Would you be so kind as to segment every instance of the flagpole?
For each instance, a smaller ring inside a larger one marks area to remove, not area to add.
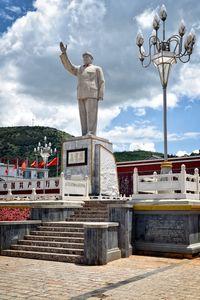
[[[59,155],[57,151],[57,161],[56,172],[57,178],[58,176],[58,167],[59,159]]]
[[[19,177],[19,162],[17,157],[17,177]]]
[[[9,159],[7,162],[7,178],[8,180],[9,167]]]

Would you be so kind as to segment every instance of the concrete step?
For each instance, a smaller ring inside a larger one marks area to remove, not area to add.
[[[20,257],[34,259],[39,259],[43,260],[56,261],[71,263],[83,263],[83,256],[77,255],[67,254],[61,254],[55,253],[57,254],[52,253],[38,252],[25,251],[19,250],[3,250],[1,254],[7,256]]]
[[[102,213],[104,212],[97,212],[95,213],[91,211],[90,212],[84,211],[82,212],[77,212],[73,215],[71,217],[79,215],[81,216],[84,215],[89,216],[93,216],[98,217],[99,216],[103,216],[107,217],[108,215],[108,213],[106,212]]]
[[[83,227],[83,223],[77,222],[68,222],[64,221],[62,222],[46,222],[42,223],[43,226],[48,227],[74,227],[81,228]]]
[[[51,241],[58,242],[75,243],[83,243],[84,241],[84,237],[80,238],[81,237],[69,237],[47,236],[30,235],[28,235],[24,236],[25,241],[26,240],[30,240],[45,241]]]
[[[41,231],[33,231],[29,234],[33,235],[46,236],[67,237],[83,237],[84,235],[84,233],[82,232],[69,232],[53,231],[43,231],[39,230]]]
[[[77,227],[79,228],[73,227],[60,227],[56,226],[58,227],[48,226],[39,226],[37,229],[37,230],[42,231],[49,231],[64,232],[84,232],[84,228],[82,227]]]
[[[55,247],[46,247],[42,246],[26,245],[22,245],[16,244],[11,246],[11,250],[24,251],[39,252],[56,253],[68,254],[79,255],[83,255],[84,251],[83,249],[68,248],[64,248],[60,247],[61,248]]]
[[[108,220],[108,218],[109,217],[100,215],[98,216],[94,216],[90,215],[92,216],[84,215],[77,215],[73,216],[70,220],[74,220],[87,221],[91,219],[94,220],[98,220],[96,219],[101,220]]]
[[[75,221],[86,222],[105,222],[108,220],[105,218],[99,218],[85,217],[87,218],[81,217],[82,218],[78,217],[79,218],[74,217],[69,220],[73,221],[71,220]]]
[[[94,200],[96,201],[90,200],[85,200],[84,203],[85,204],[81,207],[90,207],[94,206],[99,207],[97,206],[102,207],[107,207],[107,203],[103,203],[100,199],[99,201]]]
[[[99,213],[104,213],[108,212],[108,210],[104,208],[100,208],[100,209],[92,207],[87,207],[85,208],[81,208],[75,211],[74,213],[81,212],[86,212],[91,213],[89,212],[98,213],[101,212]]]
[[[50,247],[67,248],[84,249],[84,243],[79,243],[61,242],[47,241],[29,240],[20,240],[19,239],[18,244],[23,245],[28,245],[39,246]]]

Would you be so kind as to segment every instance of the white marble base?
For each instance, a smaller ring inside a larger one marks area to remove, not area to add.
[[[118,180],[115,159],[112,150],[112,143],[105,139],[92,135],[83,136],[70,139],[63,143],[62,160],[62,167],[64,174],[65,178],[70,179],[74,176],[78,176],[83,177],[88,176],[89,182],[89,193],[93,195],[104,195],[115,196],[119,194]]]

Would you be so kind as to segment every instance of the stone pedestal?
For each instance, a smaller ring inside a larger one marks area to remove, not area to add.
[[[102,265],[106,264],[111,261],[121,258],[121,250],[119,249],[118,232],[118,228],[119,224],[116,222],[94,222],[92,223],[85,223],[84,226],[84,263],[87,265]]]
[[[81,179],[88,175],[90,185],[89,189],[89,193],[93,195],[102,195],[115,196],[119,194],[118,181],[116,165],[114,156],[112,150],[112,144],[108,140],[100,138],[96,136],[92,135],[83,136],[70,139],[63,143],[62,162],[62,168],[66,179]]]
[[[200,254],[200,230],[199,226],[200,222],[200,201],[184,200],[165,200],[149,201],[147,200],[133,205],[134,214],[133,225],[134,223],[133,232],[134,242],[133,240],[134,253],[145,255],[158,255],[170,257],[177,257],[181,258],[185,257],[190,258]]]

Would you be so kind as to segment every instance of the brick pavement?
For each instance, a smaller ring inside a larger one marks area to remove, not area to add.
[[[42,299],[55,300],[59,299],[63,300],[81,300],[85,299],[94,300],[104,299],[111,300],[124,300],[145,299],[152,300],[157,299],[161,300],[176,299],[200,299],[200,259],[184,260],[138,256],[132,256],[127,259],[122,259],[112,262],[105,266],[86,266],[57,262],[17,258],[0,256],[0,300],[15,299],[25,299],[34,300]]]

